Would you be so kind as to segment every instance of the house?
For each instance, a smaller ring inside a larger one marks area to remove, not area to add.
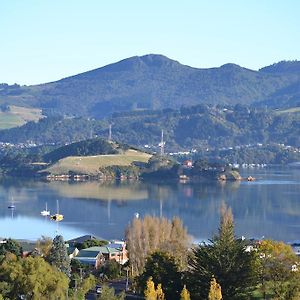
[[[292,248],[294,253],[298,256],[300,257],[300,241],[296,241],[298,242],[295,242],[291,244],[290,244]]]
[[[193,162],[191,160],[187,160],[183,162],[183,167],[186,168],[192,168],[193,166]]]
[[[76,259],[82,263],[94,266],[96,268],[98,268],[103,262],[111,260],[115,260],[122,265],[126,263],[128,260],[128,256],[126,248],[126,244],[123,242],[121,243],[116,242],[112,243],[107,245],[108,246],[104,246],[98,247],[100,246],[91,247],[84,249],[80,250],[76,257],[73,258]]]
[[[80,263],[89,265],[94,267],[97,269],[104,261],[104,259],[101,253],[98,248],[102,248],[100,247],[91,247],[89,248],[80,250],[75,258],[74,256],[73,259],[75,259],[79,261]]]

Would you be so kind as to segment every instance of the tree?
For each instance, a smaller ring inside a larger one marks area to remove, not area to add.
[[[155,252],[149,256],[146,262],[144,271],[138,278],[138,285],[142,291],[147,285],[149,277],[157,287],[160,283],[164,288],[164,292],[167,299],[179,299],[181,288],[182,290],[181,274],[175,261],[174,257],[173,257],[167,253],[161,252]]]
[[[118,294],[120,295],[115,295],[115,291],[114,288],[109,288],[108,286],[104,285],[102,287],[102,291],[100,297],[96,299],[103,300],[123,300],[125,299],[125,295],[124,293]]]
[[[0,245],[0,256],[5,256],[7,252],[12,253],[19,257],[20,256],[22,255],[22,248],[18,242],[14,240],[9,238],[10,239],[5,239]]]
[[[174,218],[171,222],[165,218],[160,218],[147,216],[143,219],[139,219],[135,218],[128,227],[126,231],[126,237],[130,263],[133,275],[138,275],[143,272],[146,259],[149,255],[155,251],[163,251],[173,254],[181,269],[185,268],[187,264],[187,250],[190,244],[190,237],[179,218]]]
[[[217,283],[215,278],[213,276],[210,283],[210,288],[208,298],[208,300],[222,300],[222,297],[221,286]]]
[[[102,240],[90,239],[92,240],[87,240],[85,241],[81,244],[77,244],[75,245],[79,250],[84,249],[95,246],[104,246],[108,244],[108,241]]]
[[[155,288],[154,281],[153,283],[152,277],[149,277],[146,283],[146,289],[144,291],[145,299],[148,300],[156,300],[157,298],[157,294]]]
[[[264,296],[264,298],[269,291],[278,299],[300,299],[300,260],[294,253],[291,247],[281,242],[277,242],[269,240],[266,240],[261,242],[258,248],[259,260],[259,273],[262,291]]]
[[[69,277],[70,277],[71,271],[70,263],[70,259],[67,253],[67,249],[65,245],[63,237],[60,234],[53,239],[53,244],[51,249],[49,253],[48,259],[49,263],[57,267],[59,271],[63,272],[65,274]]]
[[[180,296],[180,300],[190,300],[190,294],[188,290],[187,291],[186,286],[185,284],[181,292]]]
[[[157,294],[157,300],[165,300],[165,296],[163,291],[162,289],[162,285],[159,283],[157,286],[156,292]]]
[[[19,299],[20,295],[24,295],[26,299],[32,299],[36,300],[41,299],[65,299],[68,288],[68,278],[62,273],[50,265],[41,257],[30,257],[22,259],[18,259],[15,255],[8,254],[0,266],[0,292],[4,297],[6,299]]]
[[[202,244],[192,250],[193,252],[189,259],[190,270],[187,274],[189,289],[193,298],[201,298],[205,299],[209,293],[211,276],[212,278],[213,274],[222,287],[223,300],[236,299],[242,299],[248,295],[255,286],[257,282],[257,278],[255,272],[255,253],[245,251],[246,247],[245,241],[235,238],[234,233],[234,224],[231,210],[223,205],[221,211],[221,218],[220,222],[219,233],[211,240],[209,244]]]
[[[36,243],[36,247],[39,253],[42,257],[47,257],[49,254],[52,247],[52,239],[48,237],[42,236],[42,237],[38,239]]]
[[[104,266],[104,270],[103,271],[106,276],[110,279],[115,279],[119,277],[120,275],[121,265],[114,259],[107,261]]]
[[[71,291],[73,297],[77,300],[84,300],[85,298],[85,296],[88,292],[90,290],[96,285],[96,277],[90,274],[86,278],[82,279],[76,274],[73,278],[73,273],[72,275],[73,279],[75,282],[74,287]]]

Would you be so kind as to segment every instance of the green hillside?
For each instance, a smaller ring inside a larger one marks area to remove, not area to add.
[[[300,147],[300,118],[299,107],[281,110],[258,109],[239,105],[233,106],[221,106],[217,107],[202,105],[191,107],[184,107],[179,110],[168,109],[164,110],[152,110],[133,112],[115,113],[110,119],[99,121],[81,118],[68,119],[60,118],[45,118],[36,123],[31,122],[21,127],[0,131],[0,141],[15,143],[30,141],[43,144],[55,143],[60,145],[97,136],[105,139],[108,135],[108,125],[112,124],[113,140],[139,147],[149,146],[152,151],[159,151],[158,147],[162,128],[164,132],[167,151],[171,151],[190,148],[227,147],[250,144],[265,143],[272,143],[283,144]],[[94,149],[94,152],[86,153],[84,144],[76,145],[76,150],[72,151],[72,147],[64,148],[52,153],[45,157],[47,161],[57,160],[66,156],[114,154],[110,152],[98,153],[102,142],[94,139],[88,150]],[[103,142],[108,151],[114,151],[110,144]]]
[[[40,109],[29,108],[16,106],[10,105],[12,106],[7,106],[1,109],[0,107],[0,130],[2,129],[6,129],[24,125],[26,123],[30,121],[38,121],[41,117],[42,119],[42,114]]]
[[[121,166],[119,167],[131,166],[135,162],[140,162],[147,163],[151,156],[151,155],[146,153],[135,150],[130,149],[122,154],[99,155],[93,156],[67,157],[60,160],[56,163],[43,171],[51,174],[57,175],[73,173],[78,174],[86,174],[95,176],[99,174],[99,170],[109,167],[114,166]]]
[[[161,55],[146,55],[139,57],[132,57],[104,67],[53,82],[34,86],[0,85],[0,105],[9,103],[14,105],[40,108],[47,116],[55,114],[101,118],[110,115],[115,112],[150,109],[155,110],[169,108],[177,109],[183,106],[188,106],[200,104],[245,104],[266,105],[270,107],[286,107],[297,106],[300,101],[300,62],[296,61],[290,62],[284,62],[263,68],[259,71],[250,70],[234,64],[226,64],[218,68],[200,69],[187,66]]]

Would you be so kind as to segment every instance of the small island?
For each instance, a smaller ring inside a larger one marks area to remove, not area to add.
[[[35,156],[31,155],[20,156],[15,159],[10,160],[6,158],[6,163],[1,165],[1,171],[2,175],[18,177],[32,177],[50,180],[59,180],[63,181],[68,180],[78,181],[89,180],[138,180],[191,180],[195,181],[204,180],[209,180],[232,181],[242,179],[237,169],[223,163],[217,162],[209,162],[204,159],[200,159],[193,161],[185,161],[181,163],[166,155],[160,155],[143,151],[134,147],[116,142],[98,138],[95,138],[69,144],[58,148],[52,151],[45,150],[44,153]]]

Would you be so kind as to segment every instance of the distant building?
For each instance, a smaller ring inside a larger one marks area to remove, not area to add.
[[[193,166],[193,164],[191,160],[186,160],[183,162],[183,166],[186,168],[192,168]]]
[[[97,268],[106,261],[112,260],[115,259],[118,263],[122,265],[126,263],[128,260],[128,255],[125,242],[115,242],[106,246],[96,247],[92,247],[80,250],[76,257],[73,258],[76,259],[82,263],[94,266],[96,268]]]

